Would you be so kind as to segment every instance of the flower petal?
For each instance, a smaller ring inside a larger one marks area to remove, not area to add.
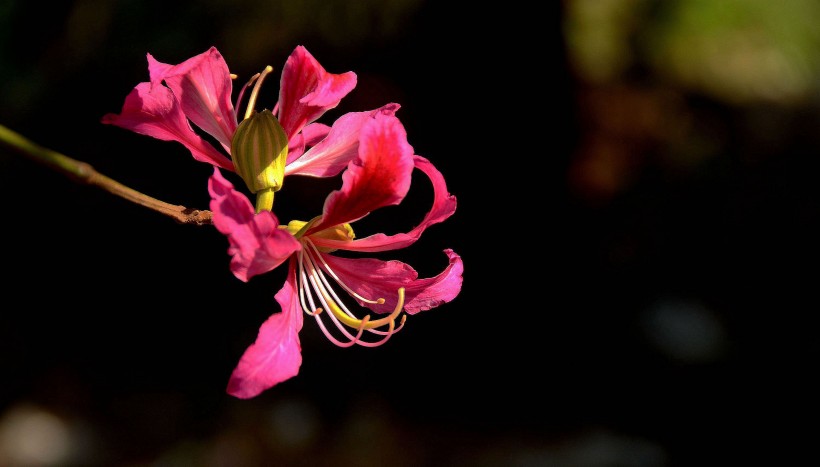
[[[275,297],[282,311],[271,316],[261,326],[256,341],[245,352],[231,375],[226,392],[236,397],[244,399],[255,397],[265,390],[298,374],[302,360],[300,343],[298,334],[303,324],[303,316],[296,291],[295,263],[291,262],[285,284]]]
[[[157,61],[148,53],[149,71],[152,83],[157,84],[163,79],[179,100],[184,113],[192,122],[214,137],[228,150],[231,146],[231,139],[237,127],[237,117],[231,100],[232,84],[227,64],[222,56],[214,46],[207,51],[176,65],[169,65]]]
[[[169,89],[159,84],[153,85],[147,81],[137,85],[127,96],[120,114],[108,113],[100,120],[105,124],[110,124],[165,141],[176,141],[181,143],[190,150],[196,160],[209,163],[217,167],[233,171],[233,164],[228,158],[194,132],[182,111],[178,101]]]
[[[350,112],[336,120],[326,137],[311,148],[300,157],[290,162],[286,168],[285,175],[304,175],[318,177],[333,177],[343,170],[358,154],[361,127],[378,114],[393,116],[399,108],[399,104],[388,104],[379,109],[363,112]]]
[[[216,168],[209,181],[209,190],[211,197],[210,207],[213,215],[213,222],[217,229],[228,237],[230,244],[228,252],[231,257],[231,270],[237,278],[246,282],[253,276],[267,272],[279,266],[295,252],[301,249],[300,243],[286,230],[278,228],[279,221],[271,211],[263,211],[254,215],[254,209],[248,199],[234,189],[232,184],[225,179]]]
[[[400,203],[410,187],[413,164],[413,149],[407,142],[405,129],[395,116],[377,112],[372,119],[368,119],[361,129],[358,156],[350,162],[347,169],[342,176],[343,183],[342,188],[331,193],[325,201],[322,219],[313,227],[307,231],[306,235],[328,227],[357,220],[377,208]]]
[[[297,46],[285,63],[281,77],[277,116],[289,139],[298,133],[306,125],[313,122],[328,110],[335,108],[343,97],[347,95],[356,86],[357,78],[354,72],[339,74],[328,73],[303,46]]]
[[[341,249],[362,252],[375,252],[399,249],[407,247],[417,241],[425,230],[430,226],[444,221],[454,213],[457,205],[455,196],[449,194],[442,174],[425,158],[415,155],[414,160],[415,167],[425,173],[431,181],[434,192],[433,206],[421,223],[408,232],[391,235],[380,233],[352,241],[342,241],[319,238],[314,238],[314,243],[319,246],[331,249]]]
[[[360,301],[360,305],[367,307],[378,313],[390,313],[397,305],[397,290],[401,287],[405,287],[405,301],[404,308],[407,313],[413,314],[434,308],[444,303],[452,301],[460,292],[462,284],[463,266],[461,257],[448,248],[445,252],[449,259],[449,264],[443,271],[434,277],[417,279],[418,274],[412,267],[399,261],[383,261],[371,258],[343,258],[328,254],[323,254],[324,259],[342,281],[360,295],[373,300],[384,298],[384,304],[372,304]]]
[[[289,142],[288,155],[286,164],[290,164],[304,153],[306,149],[315,145],[327,136],[331,128],[321,123],[313,123],[304,127],[301,132],[294,136]],[[286,173],[287,176],[287,168]]]

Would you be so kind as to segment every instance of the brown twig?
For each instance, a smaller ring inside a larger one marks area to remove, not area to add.
[[[0,124],[0,143],[21,153],[51,168],[69,176],[78,182],[98,187],[134,203],[148,208],[170,217],[182,224],[208,225],[212,223],[211,211],[191,209],[183,206],[170,204],[146,195],[124,185],[98,172],[90,165],[38,145],[4,126]]]

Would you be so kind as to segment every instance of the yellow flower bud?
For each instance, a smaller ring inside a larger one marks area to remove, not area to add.
[[[281,125],[269,110],[265,109],[261,112],[255,112],[240,123],[232,140],[231,153],[236,170],[245,182],[252,193],[257,193],[261,191],[278,191],[282,186],[288,151],[288,144],[287,137]]]

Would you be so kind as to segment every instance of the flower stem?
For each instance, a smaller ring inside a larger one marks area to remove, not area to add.
[[[256,193],[256,212],[258,213],[264,210],[272,211],[273,202],[275,193],[273,188],[264,188]]]
[[[206,210],[197,210],[167,203],[146,195],[124,185],[98,172],[90,165],[38,145],[4,126],[0,124],[0,145],[13,149],[25,155],[46,166],[73,178],[77,182],[95,186],[134,203],[148,208],[170,217],[182,224],[206,225],[211,224],[211,212]]]

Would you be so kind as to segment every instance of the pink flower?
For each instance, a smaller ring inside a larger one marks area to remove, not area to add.
[[[374,112],[361,122],[356,157],[349,162],[342,176],[342,187],[326,197],[322,215],[308,222],[294,221],[282,226],[272,211],[255,212],[248,198],[234,189],[216,167],[209,183],[214,225],[229,238],[232,272],[243,281],[276,268],[287,261],[288,273],[284,285],[275,297],[282,309],[262,324],[256,341],[245,352],[230,379],[227,392],[239,398],[250,398],[298,373],[301,362],[299,334],[303,324],[303,312],[315,320],[329,340],[342,347],[357,344],[370,347],[382,344],[404,325],[406,316],[431,309],[454,299],[461,290],[463,265],[460,257],[450,249],[444,250],[449,260],[443,271],[433,277],[420,279],[413,267],[402,262],[334,255],[333,251],[376,252],[405,248],[414,243],[426,228],[450,217],[456,209],[456,198],[449,194],[441,173],[426,159],[413,153],[403,126],[391,112]],[[389,235],[382,232],[356,240],[351,224],[381,207],[400,204],[409,190],[413,168],[422,171],[432,183],[434,198],[432,207],[419,224],[408,232]],[[382,317],[372,320],[369,314],[359,319],[342,300],[336,289],[346,292],[346,300],[370,309]],[[362,338],[367,334],[375,335],[373,339]]]
[[[229,158],[239,122],[235,108],[231,101],[232,81],[226,62],[214,46],[207,51],[176,65],[163,64],[147,54],[150,81],[139,83],[127,96],[120,114],[109,113],[102,118],[103,123],[114,125],[162,140],[179,142],[189,149],[195,159],[231,171],[236,171],[235,160]],[[346,113],[330,127],[314,122],[327,111],[334,108],[356,86],[357,78],[353,72],[338,74],[328,73],[303,46],[297,46],[287,60],[281,74],[279,98],[272,110],[286,137],[286,164],[282,176],[297,174],[318,177],[331,177],[340,173],[357,154],[358,132],[362,124],[375,112],[395,113],[399,106],[392,103],[373,111]],[[237,107],[248,86],[256,82],[244,118],[249,117],[253,111],[260,82],[272,70],[269,66],[264,72],[253,77],[238,94]],[[219,149],[195,132],[191,122],[218,142]]]

